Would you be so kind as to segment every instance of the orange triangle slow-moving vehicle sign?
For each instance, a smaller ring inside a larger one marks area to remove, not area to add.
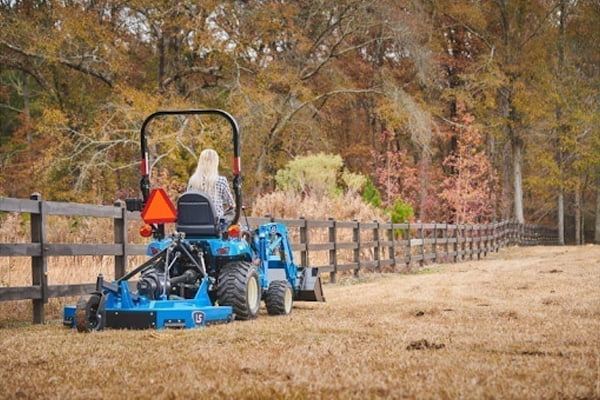
[[[177,212],[173,204],[166,193],[163,188],[156,188],[151,191],[149,198],[144,208],[141,213],[141,216],[145,223],[151,224],[154,223],[166,223],[175,222],[177,218]]]

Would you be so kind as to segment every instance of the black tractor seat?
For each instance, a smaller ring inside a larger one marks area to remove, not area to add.
[[[209,195],[203,192],[197,191],[187,191],[178,198],[177,203],[177,209],[178,213],[176,225],[177,232],[185,233],[187,238],[213,238],[221,236],[221,230],[219,221],[216,215],[214,206]]]

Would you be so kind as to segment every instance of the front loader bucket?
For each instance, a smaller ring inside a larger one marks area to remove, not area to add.
[[[302,301],[310,301],[325,302],[325,298],[323,294],[322,285],[320,275],[318,268],[305,267],[302,274],[301,281],[302,283],[300,289],[296,293],[295,300]]]

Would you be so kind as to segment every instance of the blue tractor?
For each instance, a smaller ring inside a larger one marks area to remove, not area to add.
[[[295,264],[286,226],[280,223],[270,222],[253,229],[239,224],[242,208],[239,128],[234,118],[226,111],[212,109],[159,111],[147,117],[141,128],[141,199],[126,199],[128,211],[141,211],[141,216],[147,224],[147,232],[154,237],[146,250],[150,258],[141,265],[113,282],[106,282],[100,274],[97,279],[95,291],[80,298],[76,305],[64,307],[64,324],[84,332],[96,331],[105,328],[143,329],[150,328],[192,328],[237,320],[248,320],[257,317],[262,300],[269,315],[285,315],[291,312],[294,301],[325,301],[318,269]],[[189,191],[178,197],[175,207],[162,188],[151,189],[148,158],[147,127],[154,118],[182,115],[212,115],[223,117],[231,125],[233,144],[233,187],[235,207],[228,218],[217,219],[211,198],[203,192]],[[164,223],[175,222],[175,232],[166,236]]]

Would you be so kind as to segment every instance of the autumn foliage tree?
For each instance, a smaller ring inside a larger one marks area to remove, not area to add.
[[[402,141],[390,130],[384,130],[380,135],[378,140],[381,150],[377,151],[372,151],[374,171],[374,175],[383,196],[383,206],[390,206],[399,198],[414,204],[418,204],[419,185],[418,169],[407,148],[402,148]]]
[[[497,176],[484,150],[483,137],[475,125],[473,116],[466,111],[463,104],[458,105],[456,123],[453,128],[457,138],[456,149],[444,161],[444,166],[448,168],[450,173],[442,183],[440,195],[449,211],[448,221],[458,224],[488,223],[494,220],[496,216],[497,200]]]

